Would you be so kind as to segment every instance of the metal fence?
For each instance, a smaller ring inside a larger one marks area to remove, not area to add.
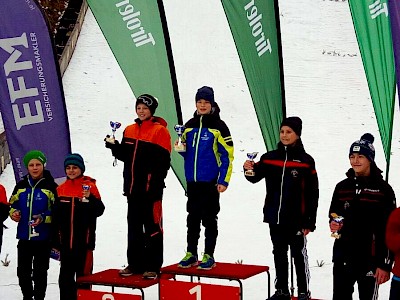
[[[0,135],[0,174],[3,172],[7,164],[10,163],[10,157],[8,145],[6,138],[5,132],[2,132]]]

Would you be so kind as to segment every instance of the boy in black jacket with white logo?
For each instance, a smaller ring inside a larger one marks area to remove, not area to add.
[[[395,195],[390,185],[382,178],[381,171],[375,164],[375,150],[373,146],[374,137],[368,133],[362,136],[360,140],[354,142],[350,147],[349,156],[351,167],[346,174],[347,178],[338,183],[334,191],[329,212],[331,232],[336,232],[341,236],[335,240],[333,251],[333,300],[341,300],[352,299],[355,283],[357,282],[360,300],[378,299],[378,291],[379,285],[389,280],[393,257],[385,243],[385,234],[386,224],[389,216],[396,206]],[[339,223],[335,221],[334,215],[343,216],[343,221]]]
[[[306,236],[315,229],[319,193],[318,180],[314,159],[306,153],[301,140],[302,122],[299,117],[290,117],[283,120],[280,129],[280,140],[277,150],[271,151],[262,155],[258,163],[248,160],[244,164],[244,170],[254,170],[254,176],[245,175],[247,180],[253,183],[258,182],[264,178],[267,192],[264,208],[264,222],[269,223],[270,234],[273,245],[273,250],[276,273],[276,279],[275,283],[276,291],[270,300],[291,300],[288,288],[288,247],[290,247],[296,270],[299,300],[310,300],[309,283],[310,276],[306,244]]]

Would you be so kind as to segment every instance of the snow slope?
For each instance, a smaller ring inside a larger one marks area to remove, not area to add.
[[[355,37],[348,5],[346,1],[299,0],[280,2],[287,109],[287,115],[299,115],[303,120],[303,140],[306,150],[315,158],[320,182],[320,201],[316,231],[308,236],[308,250],[311,273],[311,290],[314,298],[331,299],[332,273],[331,254],[333,241],[327,224],[327,214],[334,185],[341,180],[349,166],[347,157],[350,144],[367,131],[375,135],[376,159],[378,166],[384,167],[383,151]],[[215,255],[216,261],[235,262],[242,259],[245,264],[269,265],[274,278],[272,251],[267,225],[262,222],[262,208],[265,194],[264,183],[252,185],[243,178],[242,165],[248,152],[265,150],[246,83],[224,13],[220,2],[211,0],[195,1],[164,0],[173,50],[184,119],[190,118],[195,108],[194,96],[198,86],[209,85],[214,88],[217,101],[221,108],[221,115],[230,128],[235,144],[234,171],[230,186],[221,198],[221,212],[219,216],[220,233]],[[71,130],[72,150],[81,153],[85,159],[87,174],[96,178],[107,211],[99,220],[97,247],[95,253],[95,271],[122,267],[126,262],[126,201],[122,194],[122,163],[112,167],[113,158],[103,143],[104,136],[111,133],[109,121],[120,121],[123,127],[134,121],[134,98],[90,11],[88,11],[77,47],[63,80]],[[165,265],[174,264],[183,257],[186,246],[186,218],[184,193],[171,170],[167,179],[164,200],[165,238]],[[8,253],[11,263],[9,267],[0,266],[0,289],[4,299],[21,299],[16,273],[16,254],[15,223],[7,220],[1,259]],[[245,297],[250,300],[265,299],[267,294],[266,280],[263,274],[244,281]],[[394,130],[390,183],[399,195],[400,182],[396,172],[400,167],[399,139],[398,130]],[[47,299],[58,299],[58,264],[51,261]],[[11,167],[8,165],[0,180],[10,194],[15,183]],[[157,287],[151,287],[146,292],[146,299],[157,299]],[[381,299],[387,299],[390,283],[381,286]],[[399,128],[397,107],[395,129]],[[120,140],[122,132],[121,128],[117,135]],[[156,95],[161,101],[163,95]],[[224,281],[220,284],[231,284]]]

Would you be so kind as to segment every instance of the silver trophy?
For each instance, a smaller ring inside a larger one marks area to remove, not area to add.
[[[113,144],[115,143],[115,136],[116,130],[120,128],[121,127],[121,123],[119,122],[110,121],[110,125],[112,130],[112,137],[110,138],[108,134],[105,140]],[[113,164],[114,168],[117,164],[117,158],[114,158]]]
[[[337,223],[339,224],[343,223],[344,217],[340,216],[339,216],[335,213],[331,213],[332,220]],[[339,231],[336,231],[331,233],[331,237],[335,237],[333,238],[338,239],[341,237],[341,233],[340,235]]]
[[[121,127],[121,123],[119,122],[110,121],[110,125],[112,129],[112,138],[116,139],[115,138],[115,134],[116,130],[120,128]]]
[[[178,152],[185,152],[186,150],[186,145],[182,140],[182,136],[185,128],[183,125],[179,125],[179,124],[174,126],[174,130],[175,130],[178,136],[178,140],[176,144],[174,146],[175,151]]]
[[[34,237],[39,236],[39,232],[38,234],[35,230],[35,226],[33,224],[35,223],[35,219],[34,221],[33,219],[28,222],[28,223],[31,229],[30,237]]]
[[[82,190],[84,191],[88,191],[90,190],[90,186],[86,184],[83,184],[82,186]],[[82,202],[89,202],[89,201],[84,195],[82,198]]]
[[[256,157],[258,153],[259,152],[253,152],[251,153],[247,153],[247,157],[250,161],[254,162],[254,160]],[[246,176],[255,176],[255,173],[253,169],[249,169],[251,170],[246,170],[245,173]]]

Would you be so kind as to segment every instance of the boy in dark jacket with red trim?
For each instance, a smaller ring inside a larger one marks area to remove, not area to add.
[[[84,161],[81,155],[74,153],[67,156],[64,161],[64,168],[68,179],[57,188],[58,198],[55,206],[54,221],[56,236],[60,244],[60,252],[61,264],[59,278],[60,300],[72,300],[77,299],[77,289],[76,278],[86,275],[91,275],[93,268],[93,250],[95,249],[96,229],[96,224],[97,218],[103,214],[105,208],[96,184],[96,180],[88,176],[84,175],[85,169]]]
[[[349,156],[351,167],[346,174],[347,178],[338,183],[334,191],[329,212],[331,232],[337,232],[340,237],[335,240],[333,251],[333,300],[343,300],[352,299],[355,283],[357,282],[360,300],[378,299],[378,291],[379,285],[389,280],[393,257],[385,243],[385,234],[387,219],[396,206],[395,195],[392,188],[382,177],[381,172],[374,162],[375,150],[373,146],[374,137],[368,133],[362,136],[360,140],[355,141],[350,147]],[[337,222],[336,215],[344,218],[342,222]]]
[[[124,194],[127,198],[128,206],[128,245],[127,254],[128,266],[119,272],[121,276],[129,276],[135,274],[143,274],[143,278],[152,279],[156,278],[163,263],[163,239],[162,216],[162,199],[165,179],[170,165],[171,140],[166,121],[160,117],[153,116],[159,103],[153,95],[145,94],[138,97],[136,103],[136,112],[138,117],[134,123],[125,128],[121,143],[109,137],[105,137],[106,147],[111,149],[114,157],[124,162],[123,176],[124,180]]]
[[[264,222],[269,223],[270,234],[273,245],[273,251],[276,274],[276,291],[270,300],[291,300],[288,285],[288,246],[290,248],[296,269],[298,292],[298,299],[305,300],[310,299],[309,284],[310,275],[306,245],[306,235],[315,230],[316,216],[319,196],[318,179],[314,159],[305,152],[301,139],[302,123],[301,119],[297,117],[290,117],[283,120],[280,129],[280,140],[277,150],[271,151],[262,155],[258,163],[248,160],[244,164],[244,170],[253,170],[255,175],[251,176],[245,175],[246,179],[254,184],[264,178],[267,192],[264,208]]]

